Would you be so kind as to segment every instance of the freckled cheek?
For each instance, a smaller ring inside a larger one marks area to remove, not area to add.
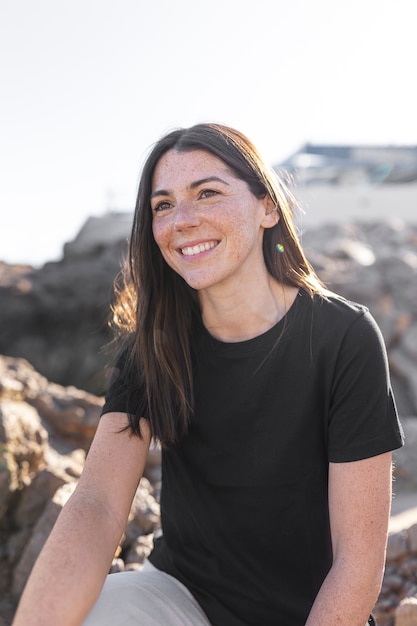
[[[230,252],[230,258],[236,263],[241,263],[249,255],[258,254],[262,254],[262,236],[257,232],[256,225],[250,224],[241,224],[242,227],[239,229],[239,233],[231,240],[229,248]]]

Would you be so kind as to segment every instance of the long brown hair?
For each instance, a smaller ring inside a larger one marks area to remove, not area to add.
[[[129,423],[133,433],[140,435],[139,422],[142,416],[148,417],[153,437],[166,446],[176,441],[186,432],[194,407],[191,333],[192,321],[200,316],[197,293],[175,272],[165,262],[153,237],[150,199],[155,168],[162,156],[171,149],[182,151],[204,150],[221,159],[239,179],[244,180],[257,198],[262,198],[269,194],[276,206],[280,219],[275,227],[264,230],[263,250],[267,271],[281,283],[306,289],[311,294],[323,291],[323,287],[305,256],[299,242],[293,218],[294,200],[275,173],[266,166],[253,144],[240,132],[224,125],[214,124],[199,124],[190,128],[174,130],[159,140],[152,149],[144,165],[139,186],[129,246],[129,255],[113,310],[115,325],[128,332],[128,354],[123,375],[130,385],[129,398]]]

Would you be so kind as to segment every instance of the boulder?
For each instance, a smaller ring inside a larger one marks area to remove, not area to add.
[[[112,296],[112,286],[126,252],[126,240],[106,246],[99,245],[80,256],[65,256],[61,261],[48,263],[38,270],[25,266],[10,266],[0,262],[0,296],[2,303],[0,310],[0,354],[16,357],[24,357],[49,380],[66,386],[73,385],[100,395],[105,387],[105,366],[108,360],[105,348],[112,338],[109,326],[109,302]]]
[[[417,417],[401,417],[401,422],[403,427],[405,438],[405,446],[393,452],[394,466],[394,475],[395,479],[393,487],[394,493],[398,492],[417,493]],[[417,494],[416,496],[416,507],[417,505]]]
[[[86,450],[89,448],[98,423],[103,402],[103,398],[72,386],[65,388],[55,383],[51,383],[43,376],[26,360],[0,356],[0,399],[4,404],[6,400],[15,401],[23,400],[27,405],[31,405],[31,414],[39,417],[50,436],[60,440],[65,446],[70,447],[78,446]]]
[[[41,423],[40,418],[35,409],[25,402],[3,401],[0,406],[0,521],[6,513],[15,493],[31,482],[32,475],[44,467],[47,444],[47,434]]]
[[[397,608],[395,612],[395,626],[417,626],[417,597],[407,597],[402,600]]]
[[[36,371],[26,360],[0,356],[0,611],[0,624],[10,625],[16,604],[36,559],[65,503],[75,488],[84,466],[86,454],[97,426],[103,399],[74,387],[64,387],[50,382]],[[152,445],[144,473],[133,502],[124,535],[117,550],[111,570],[113,572],[139,568],[152,548],[154,532],[160,528],[160,510],[158,501],[161,475],[161,452],[159,446]]]

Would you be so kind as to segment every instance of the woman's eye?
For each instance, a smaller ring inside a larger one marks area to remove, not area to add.
[[[201,191],[200,196],[203,199],[212,197],[219,194],[219,192],[215,190],[211,189],[205,189]]]
[[[154,206],[153,211],[155,213],[170,209],[171,208],[171,204],[169,202],[165,201],[161,201]]]

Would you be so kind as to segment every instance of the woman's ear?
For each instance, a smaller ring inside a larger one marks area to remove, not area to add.
[[[263,201],[265,209],[265,214],[263,220],[262,226],[265,228],[272,228],[278,223],[279,219],[279,214],[277,205],[274,202],[269,194],[264,197]]]

